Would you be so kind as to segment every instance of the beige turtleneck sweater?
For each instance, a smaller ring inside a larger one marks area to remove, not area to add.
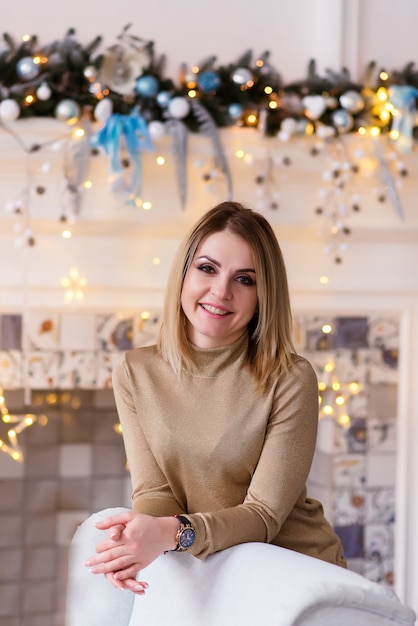
[[[320,503],[306,497],[305,485],[314,453],[318,414],[318,392],[316,376],[311,366],[305,359],[297,357],[290,371],[281,375],[265,394],[257,394],[253,377],[244,365],[247,342],[246,334],[231,345],[214,349],[193,348],[198,366],[194,374],[183,372],[180,380],[153,346],[127,351],[114,369],[113,386],[133,487],[133,511],[164,517],[185,512],[196,529],[196,540],[189,552],[199,558],[240,543],[249,542],[268,542],[345,566],[340,541],[324,517]]]

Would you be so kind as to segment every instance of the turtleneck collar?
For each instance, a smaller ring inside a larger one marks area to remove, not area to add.
[[[196,367],[190,374],[194,377],[198,377],[211,378],[216,377],[223,373],[232,363],[239,367],[244,365],[245,361],[248,343],[248,333],[244,332],[242,336],[232,343],[218,348],[200,348],[190,343]]]

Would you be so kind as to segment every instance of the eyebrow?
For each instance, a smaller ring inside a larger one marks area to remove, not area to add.
[[[201,260],[206,259],[214,264],[218,267],[221,267],[221,264],[217,261],[211,257],[207,255],[203,255],[199,257],[195,260]],[[256,273],[254,268],[243,268],[235,270],[235,273],[245,272],[250,273]]]

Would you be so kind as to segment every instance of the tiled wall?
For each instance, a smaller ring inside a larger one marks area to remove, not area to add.
[[[29,329],[29,352],[26,367],[21,335],[22,319],[19,314],[0,316],[0,385],[4,387],[9,412],[17,414],[28,412],[22,388],[26,371],[33,388],[30,411],[47,417],[23,431],[18,438],[24,453],[24,463],[18,463],[0,451],[0,626],[63,626],[68,544],[78,524],[92,512],[111,506],[130,505],[130,486],[122,440],[115,428],[117,417],[110,385],[110,374],[114,361],[122,350],[154,342],[160,319],[160,312],[151,312],[149,316],[123,319],[116,315],[58,314],[31,313]],[[367,316],[354,318],[305,316],[295,318],[295,337],[298,351],[307,356],[317,371],[318,379],[330,385],[336,376],[343,386],[355,380],[360,384],[360,392],[347,395],[347,404],[342,408],[351,418],[350,424],[340,425],[338,411],[332,416],[321,415],[316,453],[309,483],[309,494],[322,500],[328,516],[343,540],[350,568],[386,585],[393,583],[393,552],[395,464],[397,402],[398,320]],[[7,428],[0,422],[0,438],[7,436]],[[332,332],[323,333],[324,324],[330,324]],[[326,371],[331,362],[335,369]]]
[[[154,341],[161,317],[160,311],[144,311],[137,316],[126,319],[116,314],[86,314],[33,312],[25,319],[19,314],[8,314],[0,315],[0,386],[6,389],[16,389],[27,385],[35,389],[110,388],[113,364],[121,351],[137,346],[147,345]],[[23,325],[27,329],[24,337],[22,331]]]
[[[322,501],[327,515],[342,540],[350,569],[360,572],[368,578],[390,587],[394,584],[394,550],[395,502],[398,360],[398,319],[371,316],[355,317],[304,317],[296,318],[296,335],[299,351],[305,355],[315,368],[319,381],[327,385],[321,406],[317,445],[309,483],[310,493]],[[334,401],[341,393],[347,400],[340,408]],[[333,415],[324,414],[324,404],[333,407]],[[321,329],[328,323],[333,330],[326,335]],[[359,384],[354,394],[349,391],[352,382]],[[334,392],[330,386],[337,381],[341,389]],[[347,414],[351,420],[345,423]]]
[[[113,428],[118,421],[111,390],[72,391],[37,391],[33,393],[32,411],[48,415],[47,424],[36,423],[22,432],[19,438],[24,451],[24,463],[17,463],[4,453],[0,454],[0,626],[64,626],[64,618],[68,544],[77,527],[91,512],[111,506],[130,505],[130,485],[121,435]],[[5,392],[10,412],[27,412],[22,391]]]

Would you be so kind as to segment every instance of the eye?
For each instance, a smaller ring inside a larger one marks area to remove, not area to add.
[[[244,285],[249,286],[255,286],[255,280],[249,276],[247,275],[240,275],[236,277],[236,281]]]
[[[206,273],[214,273],[215,271],[215,270],[212,265],[208,264],[201,264],[197,266],[197,268],[198,270],[203,272]]]

